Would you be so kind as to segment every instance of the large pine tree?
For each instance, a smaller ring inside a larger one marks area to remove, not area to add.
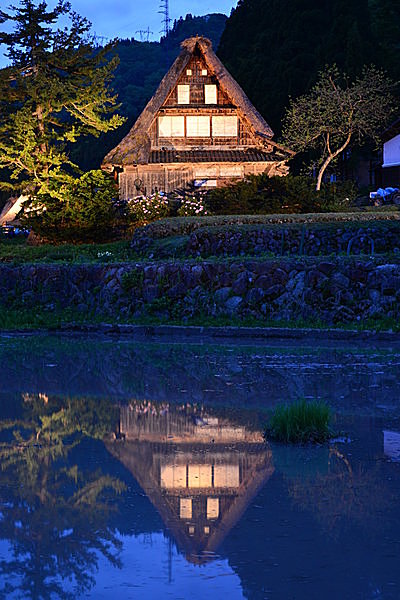
[[[6,46],[11,65],[0,71],[0,181],[32,195],[47,193],[56,194],[60,185],[73,170],[74,166],[65,150],[67,144],[74,143],[82,135],[97,134],[117,128],[124,120],[114,113],[116,106],[116,98],[109,85],[117,59],[108,59],[110,48],[96,49],[90,33],[90,23],[71,10],[70,4],[65,0],[59,0],[55,8],[49,11],[46,1],[21,0],[19,7],[10,7],[7,12],[0,10],[0,23],[13,24],[12,32],[0,32],[0,42]],[[57,27],[60,17],[69,24],[62,28]]]

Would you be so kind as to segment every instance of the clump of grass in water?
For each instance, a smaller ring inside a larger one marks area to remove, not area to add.
[[[323,443],[333,437],[333,433],[330,427],[331,411],[329,407],[326,403],[318,401],[313,401],[307,402],[304,398],[292,404],[277,406],[271,417],[270,422],[266,427],[265,432],[266,438],[277,441],[287,443]]]

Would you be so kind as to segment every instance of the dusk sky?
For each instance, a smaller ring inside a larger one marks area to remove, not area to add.
[[[110,38],[118,37],[123,38],[129,38],[134,37],[140,40],[140,34],[135,32],[139,30],[145,30],[149,27],[152,32],[151,39],[159,39],[162,28],[162,16],[160,12],[160,0],[113,0],[109,2],[102,0],[71,0],[73,10],[86,17],[92,22],[94,32],[99,36]],[[170,19],[174,20],[189,13],[196,16],[219,12],[229,14],[232,8],[237,5],[237,0],[170,0],[169,5]],[[0,51],[0,67],[5,65],[5,61]],[[10,0],[7,4],[18,4],[18,2]],[[49,1],[48,5],[53,6],[56,2]],[[3,0],[0,2],[3,7]]]

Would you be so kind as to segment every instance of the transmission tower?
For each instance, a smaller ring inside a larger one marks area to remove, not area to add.
[[[170,22],[171,20],[169,16],[169,0],[160,0],[160,10],[158,11],[163,17],[162,21],[163,27],[162,31],[161,33],[167,38],[169,33],[170,27]]]
[[[138,30],[134,33],[138,33],[140,34],[140,38],[142,42],[144,41],[149,42],[150,35],[153,34],[153,31],[150,31],[149,27],[145,30]]]

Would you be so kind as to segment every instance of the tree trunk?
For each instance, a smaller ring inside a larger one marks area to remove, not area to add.
[[[42,139],[43,140],[45,136],[45,129],[43,113],[43,109],[41,105],[38,105],[36,111],[37,118],[38,124],[38,128],[40,135]],[[39,149],[42,154],[46,154],[47,152],[47,146],[46,142],[42,141],[39,145]]]
[[[349,145],[351,138],[352,132],[350,131],[345,141],[342,146],[333,152],[329,152],[328,156],[322,165],[317,178],[316,191],[320,191],[323,177],[325,171],[329,164]],[[328,135],[327,146],[329,150],[329,137]]]
[[[320,191],[322,182],[323,175],[326,169],[330,163],[334,158],[334,156],[333,155],[329,155],[322,165],[320,170],[318,174],[316,187],[316,191]]]

